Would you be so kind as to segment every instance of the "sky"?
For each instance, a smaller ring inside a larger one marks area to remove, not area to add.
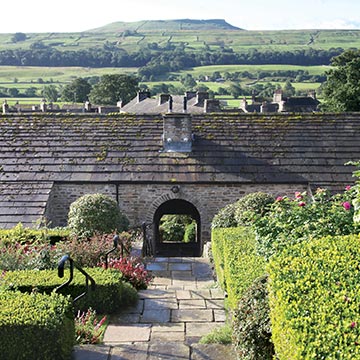
[[[46,0],[22,0],[10,1],[6,0],[1,5],[0,33],[31,32],[80,32],[103,26],[113,22],[122,21],[160,20],[189,18],[190,19],[224,19],[232,25],[249,30],[318,29],[360,29],[360,0],[277,0],[273,1],[265,0],[126,0],[103,0],[99,1],[71,0],[50,1]]]

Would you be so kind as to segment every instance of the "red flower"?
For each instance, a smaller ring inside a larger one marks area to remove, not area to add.
[[[346,201],[342,203],[342,205],[346,211],[350,210],[351,206],[350,202]]]
[[[352,322],[350,326],[351,328],[355,328],[357,324],[356,322]]]
[[[302,201],[303,202],[299,202],[298,205],[298,206],[303,207],[307,204],[306,203]]]
[[[301,193],[299,192],[295,192],[295,198],[298,199],[303,199],[303,197]]]

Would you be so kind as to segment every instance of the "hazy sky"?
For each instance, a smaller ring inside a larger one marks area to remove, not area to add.
[[[159,20],[188,18],[193,19],[224,19],[233,25],[250,30],[291,29],[323,29],[327,28],[350,29],[360,28],[360,0],[278,0],[274,1],[256,0],[127,0],[102,0],[98,1],[70,0],[47,1],[43,0],[5,0],[1,5],[0,33],[29,32],[71,32],[84,31],[105,25],[109,23],[119,21]]]

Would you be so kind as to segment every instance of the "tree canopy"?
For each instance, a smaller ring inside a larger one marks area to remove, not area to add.
[[[87,99],[92,87],[89,82],[85,79],[81,78],[76,78],[69,84],[65,86],[62,92],[61,96],[63,101],[76,102],[85,102]]]
[[[331,63],[334,68],[326,72],[327,80],[323,86],[324,110],[328,111],[341,112],[360,111],[360,50],[349,50],[338,56],[333,58]]]
[[[134,77],[122,74],[106,74],[108,75],[103,75],[98,83],[94,85],[90,93],[90,99],[92,103],[101,104],[106,104],[115,105],[121,99],[125,104],[135,97],[138,90],[138,79]]]

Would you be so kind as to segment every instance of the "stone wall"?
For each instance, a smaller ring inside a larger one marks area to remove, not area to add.
[[[70,204],[82,195],[90,193],[101,193],[106,194],[117,200],[121,209],[126,215],[130,221],[131,226],[140,226],[143,222],[152,223],[155,212],[159,206],[168,200],[177,199],[185,200],[193,204],[199,212],[201,217],[201,224],[202,242],[210,241],[211,227],[211,221],[214,216],[220,209],[229,204],[250,193],[261,191],[270,193],[275,196],[282,195],[293,195],[295,191],[302,191],[307,190],[307,184],[269,184],[265,185],[237,184],[177,184],[179,187],[179,192],[175,193],[172,190],[174,184],[72,184],[58,183],[54,185],[50,197],[49,205],[47,209],[47,217],[52,226],[62,226],[66,225],[68,212]]]

